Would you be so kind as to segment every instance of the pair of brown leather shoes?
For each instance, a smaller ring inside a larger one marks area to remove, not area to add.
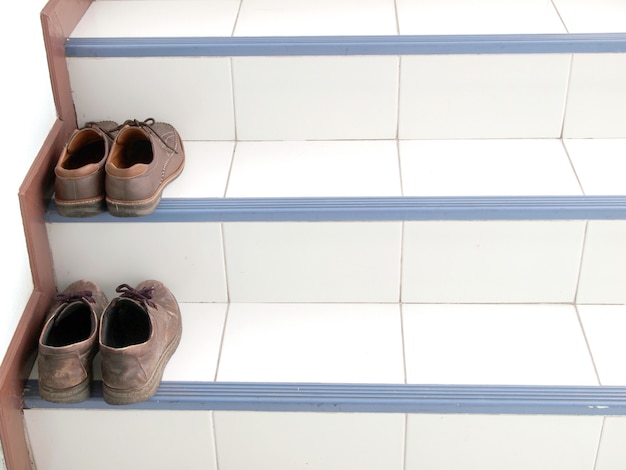
[[[39,393],[44,400],[60,403],[75,403],[87,399],[90,395],[92,379],[92,361],[99,348],[102,359],[103,396],[106,402],[115,405],[130,404],[146,400],[153,396],[158,388],[166,365],[178,346],[182,332],[182,323],[179,307],[173,294],[160,281],[148,280],[141,283],[134,288],[126,284],[120,285],[116,290],[120,295],[109,303],[101,290],[92,281],[80,280],[67,287],[57,298],[51,307],[39,339],[38,352]]]
[[[107,208],[112,215],[123,217],[147,215],[155,210],[160,200],[164,187],[182,172],[185,159],[183,143],[179,135],[172,125],[149,118],[144,121],[129,120],[120,125],[112,121],[91,122],[71,135],[55,167],[55,202],[60,215],[74,217],[84,217],[96,214]]]

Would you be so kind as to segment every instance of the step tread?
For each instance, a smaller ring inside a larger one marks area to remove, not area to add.
[[[72,38],[89,37],[174,37],[210,36],[226,37],[369,35],[398,35],[516,34],[596,33],[626,31],[626,6],[607,0],[592,2],[572,2],[567,0],[514,2],[501,3],[490,0],[480,0],[469,3],[449,0],[436,2],[419,0],[370,0],[366,2],[353,0],[327,1],[308,0],[295,3],[289,0],[270,0],[168,1],[133,0],[129,1],[97,1],[92,4],[72,34]]]
[[[337,400],[342,392],[346,404],[357,405],[361,397],[385,406],[400,394],[409,399],[423,399],[434,389],[456,396],[475,393],[485,399],[501,399],[516,390],[523,394],[544,394],[544,400],[551,390],[565,401],[571,393],[609,394],[613,387],[626,387],[626,375],[620,361],[626,351],[620,332],[626,325],[626,308],[622,305],[510,304],[240,304],[200,304],[182,303],[184,331],[181,343],[165,371],[158,401],[170,402],[174,393],[180,401],[202,401],[231,388],[237,396],[258,394],[266,399],[274,393],[275,401],[285,407],[290,399],[308,401],[317,392],[317,399]],[[30,377],[29,407],[47,407],[36,398],[36,366]],[[95,380],[100,381],[99,354],[94,364]],[[302,384],[290,398],[288,384]],[[97,406],[97,390],[95,397],[87,406]]]
[[[553,218],[574,217],[591,218],[608,216],[598,210],[612,206],[617,210],[625,204],[620,199],[624,194],[622,179],[625,169],[626,139],[490,139],[482,140],[231,142],[186,141],[186,167],[180,176],[164,190],[162,202],[153,217],[162,220],[256,220],[300,220],[309,217],[313,220],[374,220],[382,218],[386,220],[435,217],[445,218],[446,209],[451,217],[463,217],[453,207],[463,207],[467,218],[478,218],[490,205],[504,217],[523,218],[534,212],[536,217]],[[84,219],[61,218],[52,207],[48,214],[49,222],[66,222],[121,221],[105,215]],[[568,207],[588,213],[586,217],[564,210]],[[146,221],[145,217],[131,220]]]

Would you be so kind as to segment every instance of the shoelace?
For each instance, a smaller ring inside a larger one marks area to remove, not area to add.
[[[90,121],[85,124],[85,127],[97,128],[108,136],[111,140],[115,140],[116,133],[127,126],[139,127],[148,131],[157,137],[162,143],[166,147],[173,152],[178,153],[178,151],[170,146],[165,141],[152,127],[156,122],[154,118],[148,118],[143,121],[140,121],[136,119],[130,119],[110,130],[105,129],[99,126],[97,122]]]
[[[154,287],[145,287],[140,290],[135,289],[127,284],[121,284],[116,288],[116,292],[121,293],[120,297],[127,298],[141,302],[148,306],[153,308],[158,309],[157,305],[151,300]]]
[[[62,293],[58,293],[55,298],[62,303],[71,303],[75,301],[84,301],[90,303],[96,303],[96,301],[93,297],[93,293],[89,289],[84,291],[78,291],[68,294]]]

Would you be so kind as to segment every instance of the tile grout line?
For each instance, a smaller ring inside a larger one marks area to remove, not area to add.
[[[568,159],[568,161],[576,179],[579,187],[583,196],[585,196],[586,195],[581,181],[577,171],[576,170],[575,166],[571,158],[570,153],[563,139],[561,137],[560,141],[563,148]]]
[[[232,152],[231,154],[230,163],[226,178],[226,182],[224,191],[223,195],[223,199],[227,197],[230,181],[232,174],[234,164],[234,160],[238,145],[238,141],[235,139]]]
[[[560,134],[559,136],[562,142],[565,137],[564,135],[569,99],[569,95],[570,91],[572,74],[573,66],[573,54],[569,54],[569,64],[565,92],[563,110],[561,119]]]
[[[211,410],[210,415],[212,434],[213,449],[214,451],[213,459],[215,467],[215,469],[220,469],[219,460],[217,440],[217,436],[215,424],[215,410]]]
[[[592,469],[593,470],[597,470],[601,446],[604,434],[605,426],[607,417],[603,416],[602,422],[598,439],[598,441],[595,454],[594,463]]]
[[[590,359],[591,359],[598,386],[602,386],[602,384],[593,353],[591,349],[585,329],[577,305],[574,305],[575,310],[577,318],[587,349]]]
[[[402,455],[403,453],[402,469],[406,470],[407,466],[407,457],[408,451],[407,453],[408,443],[408,413],[404,413],[404,427],[403,444]]]
[[[233,37],[235,36],[235,32],[238,22],[240,14],[242,8],[243,0],[240,0],[238,8],[236,13],[234,22],[233,23],[233,27],[231,31],[231,37]]]
[[[220,341],[220,345],[215,369],[214,382],[218,381],[219,370],[221,365],[221,361],[227,325],[229,319],[230,309],[231,305],[229,301],[227,304],[226,311],[224,318],[224,323],[222,329]]]
[[[406,353],[405,344],[405,338],[404,317],[403,304],[401,303],[399,304],[400,318],[401,340],[402,352],[403,367],[404,379],[404,384],[408,384],[407,369]]]
[[[578,266],[578,270],[575,289],[574,297],[573,301],[574,305],[578,304],[579,291],[584,261],[585,250],[587,241],[589,220],[586,220],[584,228],[582,244],[580,257]]]
[[[550,4],[551,4],[559,19],[567,34],[568,32],[569,34],[569,30],[558,8],[554,2],[554,0],[550,0]]]

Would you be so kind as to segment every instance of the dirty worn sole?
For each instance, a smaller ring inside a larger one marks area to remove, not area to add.
[[[102,212],[106,209],[105,197],[104,195],[100,197],[86,200],[68,201],[59,200],[55,198],[55,204],[59,215],[67,217],[90,217]]]
[[[63,403],[67,404],[72,403],[78,403],[87,400],[91,393],[91,382],[90,378],[84,379],[84,381],[77,385],[66,389],[57,389],[48,387],[40,381],[39,384],[39,394],[41,398],[47,401],[57,403]]]

